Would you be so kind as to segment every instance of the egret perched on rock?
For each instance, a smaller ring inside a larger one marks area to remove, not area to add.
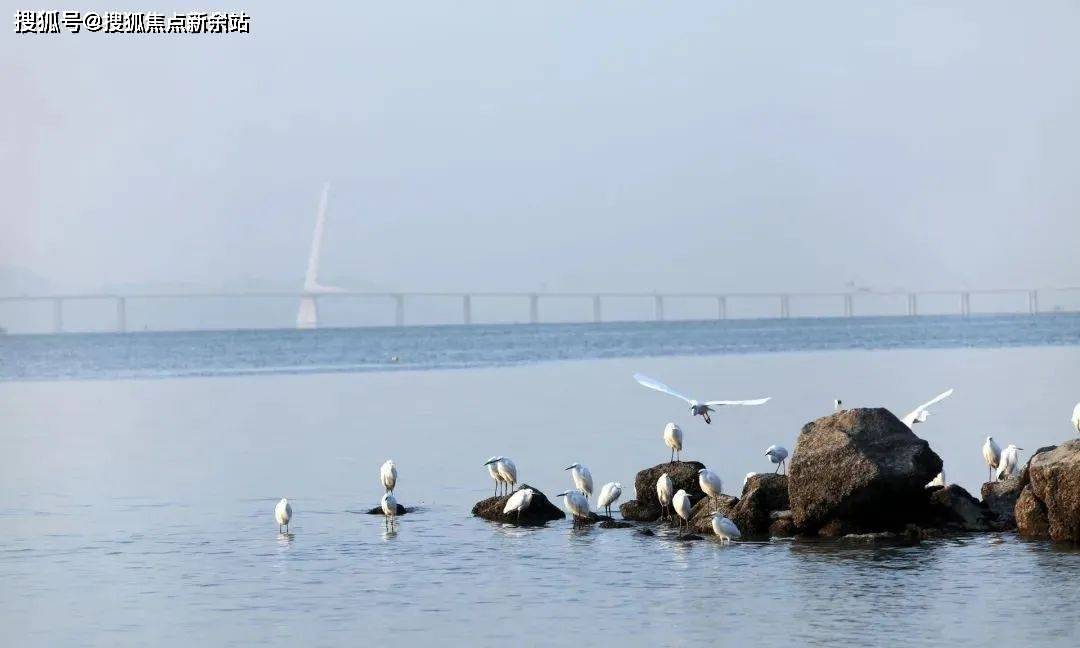
[[[391,493],[392,493],[395,487],[398,475],[396,467],[392,460],[388,460],[380,467],[380,479],[385,491]]]
[[[707,424],[711,423],[710,412],[715,411],[715,407],[731,405],[761,405],[768,401],[770,397],[751,400],[718,400],[701,402],[683,395],[659,381],[639,373],[635,373],[634,378],[640,384],[654,390],[674,396],[686,402],[690,406],[690,411],[693,416],[702,416]]]
[[[512,490],[516,486],[517,478],[517,473],[516,466],[512,460],[507,457],[500,457],[497,463],[497,470],[502,481]]]
[[[663,436],[665,444],[672,450],[671,462],[673,463],[678,459],[678,455],[681,451],[683,446],[683,433],[680,427],[675,422],[671,422],[666,425]]]
[[[988,435],[982,449],[984,459],[988,466],[990,473],[988,481],[992,479],[994,471],[998,468],[1001,455],[1001,449],[991,436]]]
[[[765,456],[769,457],[771,462],[777,465],[777,467],[774,473],[778,473],[781,467],[783,467],[787,457],[789,456],[788,450],[782,446],[776,445],[772,445],[765,451]]]
[[[493,456],[483,465],[487,467],[490,476],[495,482],[495,496],[497,497],[499,493],[499,487],[503,482],[498,470],[498,462],[503,458],[500,456]]]
[[[674,484],[672,479],[667,473],[663,473],[658,479],[656,486],[657,496],[662,509],[662,514],[665,519],[669,517],[668,508],[671,505],[674,492]]]
[[[584,494],[587,499],[590,498],[593,492],[593,481],[591,473],[587,467],[579,463],[574,463],[563,470],[571,470],[571,475],[576,488]]]
[[[1080,404],[1078,402],[1073,411],[1071,422],[1073,426],[1076,430],[1079,435],[1080,433]]]
[[[622,487],[620,482],[609,482],[600,489],[598,497],[598,508],[605,508],[609,517],[611,516],[611,507],[620,497],[622,493]]]
[[[741,537],[741,532],[732,520],[718,513],[712,517],[712,527],[714,532],[720,539],[722,544]]]
[[[1016,472],[1020,461],[1019,451],[1024,449],[1009,443],[1002,451],[997,471],[997,479],[1000,480],[1010,477]]]
[[[388,524],[392,527],[396,522],[397,511],[398,505],[396,499],[391,492],[386,492],[382,498],[380,503],[384,516],[384,524]]]
[[[708,469],[702,469],[698,470],[699,478],[699,485],[701,489],[712,502],[714,511],[718,509],[718,505],[717,499],[722,495],[722,480],[716,473]]]
[[[925,422],[930,414],[928,408],[951,395],[955,389],[950,389],[936,396],[929,401],[921,405],[903,417],[902,420],[910,429],[914,424]]]
[[[750,478],[755,476],[759,473],[753,472],[748,472],[744,478],[744,481],[742,486],[742,490],[745,491],[746,486]]]
[[[681,520],[686,521],[688,530],[689,530],[689,521],[691,517],[692,507],[689,495],[681,488],[674,496],[672,500],[672,504],[675,511]],[[680,530],[682,525],[680,521]]]
[[[527,509],[531,503],[534,493],[531,488],[524,488],[511,495],[503,509],[503,514],[509,514],[516,511],[517,515],[518,523],[520,523],[521,512]]]
[[[564,504],[568,512],[570,512],[574,520],[575,525],[582,520],[588,519],[590,513],[588,500],[585,494],[579,490],[568,490],[558,494],[564,497]]]
[[[834,399],[834,412],[837,412],[841,410],[842,403],[842,399]]]
[[[927,488],[940,486],[943,487],[947,486],[946,478],[943,469],[932,481],[927,484]]]
[[[284,533],[288,534],[288,526],[292,516],[292,508],[287,498],[282,498],[277,504],[275,508],[275,519],[279,526],[279,533],[282,533],[282,526],[286,527]]]

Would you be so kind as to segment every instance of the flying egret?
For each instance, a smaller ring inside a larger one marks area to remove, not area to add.
[[[588,519],[590,513],[588,500],[585,494],[579,490],[568,490],[558,494],[564,497],[564,504],[567,510],[572,516],[576,526],[581,519]]]
[[[984,459],[988,466],[990,473],[988,481],[992,480],[994,471],[998,468],[1001,456],[1001,449],[991,436],[988,436],[982,449]]]
[[[842,400],[838,399],[834,399],[834,412],[837,412],[841,410],[842,402]]]
[[[392,460],[388,460],[380,467],[380,479],[385,491],[393,493],[398,475],[396,467]]]
[[[563,470],[571,470],[571,475],[574,483],[577,490],[583,492],[586,498],[590,498],[593,492],[593,481],[591,473],[587,467],[579,463],[574,463]]]
[[[277,504],[275,508],[275,518],[279,526],[279,533],[282,533],[281,527],[284,526],[286,535],[288,532],[288,526],[292,516],[292,508],[287,498],[282,498]]]
[[[507,514],[516,511],[519,525],[520,521],[521,512],[529,507],[533,498],[534,492],[531,488],[525,488],[515,492],[507,501],[502,513]]]
[[[607,510],[608,517],[611,517],[611,507],[620,497],[622,493],[622,487],[620,482],[609,482],[600,489],[598,497],[598,509],[602,507]]]
[[[1080,402],[1078,402],[1073,411],[1071,422],[1073,426],[1076,430],[1079,435],[1080,433]]]
[[[716,473],[708,469],[702,469],[698,470],[699,478],[699,485],[704,494],[709,497],[713,504],[714,511],[718,509],[718,504],[717,500],[722,494],[722,480]]]
[[[637,372],[634,377],[638,383],[648,388],[674,396],[686,402],[690,406],[690,411],[693,416],[702,416],[707,424],[711,423],[710,412],[713,412],[715,407],[731,405],[761,405],[768,401],[770,397],[751,400],[721,400],[707,401],[703,403],[685,396],[669,387],[663,383]]]
[[[657,496],[662,509],[663,518],[667,519],[669,515],[667,509],[671,504],[674,491],[674,484],[672,479],[667,473],[663,473],[658,479],[656,486]]]
[[[396,499],[391,492],[386,492],[381,500],[381,507],[384,514],[384,525],[394,526],[396,522],[397,510],[398,505]]]
[[[997,479],[1000,480],[1012,476],[1017,469],[1020,458],[1019,451],[1024,449],[1009,443],[1002,451],[997,471]]]
[[[484,463],[487,468],[490,476],[495,482],[495,496],[497,497],[499,493],[499,487],[502,483],[502,479],[499,473],[497,464],[503,458],[499,456],[494,456]]]
[[[512,460],[507,457],[500,457],[497,466],[497,470],[503,482],[510,487],[511,491],[516,486],[517,478],[517,473],[516,466]]]
[[[765,451],[765,456],[769,457],[771,462],[777,465],[777,467],[774,473],[778,473],[781,467],[783,467],[786,460],[789,455],[788,450],[782,446],[776,445],[772,445]]]
[[[950,396],[955,389],[950,389],[938,395],[929,401],[921,405],[914,410],[910,412],[901,419],[911,429],[915,423],[922,423],[926,421],[930,413],[928,410],[929,407]]]
[[[666,425],[663,436],[665,444],[672,450],[671,462],[674,463],[677,457],[677,453],[681,452],[683,445],[683,433],[680,427],[675,422],[671,422]]]
[[[716,512],[712,518],[712,526],[714,533],[720,538],[721,543],[728,542],[730,543],[732,539],[736,539],[741,537],[741,532],[732,520]]]
[[[688,530],[692,509],[690,498],[684,489],[680,489],[674,496],[672,500],[673,507],[680,519],[686,521]],[[679,527],[682,528],[682,522],[680,522]]]

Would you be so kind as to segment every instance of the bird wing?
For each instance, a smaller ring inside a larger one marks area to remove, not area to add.
[[[913,421],[918,417],[919,413],[940,401],[948,397],[953,393],[954,389],[950,388],[950,389],[938,395],[929,401],[921,405],[901,419],[906,423],[910,420]]]
[[[635,373],[633,378],[640,384],[651,389],[671,395],[683,400],[688,403],[694,404],[694,400],[680,393],[659,381],[639,373]]]
[[[706,406],[746,405],[750,406],[763,404],[769,401],[772,397],[766,397],[766,398],[747,400],[722,400],[706,401]]]

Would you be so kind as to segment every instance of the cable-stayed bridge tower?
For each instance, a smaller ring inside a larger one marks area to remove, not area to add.
[[[321,285],[318,280],[318,271],[320,262],[322,242],[324,237],[326,212],[329,188],[330,184],[326,182],[323,187],[317,213],[316,221],[303,289],[299,304],[296,322],[297,329],[312,329],[318,327],[318,312],[317,295],[322,294],[342,292],[340,288]]]

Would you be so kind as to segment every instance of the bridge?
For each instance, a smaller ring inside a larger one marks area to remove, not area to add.
[[[423,298],[449,298],[461,301],[461,324],[474,324],[474,300],[479,298],[504,300],[528,306],[528,323],[543,323],[541,305],[548,300],[580,301],[591,304],[592,322],[604,322],[604,301],[615,299],[638,299],[652,303],[652,320],[666,321],[665,306],[673,300],[690,300],[709,304],[716,320],[729,319],[731,301],[751,302],[771,310],[771,317],[785,319],[793,316],[793,305],[808,300],[830,304],[832,308],[826,317],[880,316],[884,313],[863,304],[884,298],[900,301],[905,307],[902,314],[912,317],[920,315],[920,303],[931,297],[954,304],[952,314],[968,317],[975,313],[984,314],[1008,312],[1036,315],[1047,312],[1077,312],[1080,308],[1056,306],[1051,309],[1040,309],[1040,299],[1049,294],[1055,296],[1055,301],[1080,302],[1067,296],[1080,297],[1080,287],[1032,289],[982,289],[903,291],[777,292],[601,292],[583,291],[561,292],[441,292],[437,291],[403,292],[355,291],[339,289],[333,292],[283,291],[64,294],[0,296],[0,303],[9,305],[43,303],[51,304],[53,333],[65,333],[65,304],[72,302],[112,302],[115,310],[114,332],[129,331],[128,304],[135,301],[176,300],[241,300],[274,298],[295,300],[317,313],[318,302],[333,300],[373,300],[384,304],[376,307],[392,309],[394,325],[402,327],[408,323],[407,308],[410,301]],[[1007,297],[1027,306],[1008,310],[980,308],[980,302],[990,303],[989,297]],[[315,328],[315,322],[298,322],[299,328]]]

